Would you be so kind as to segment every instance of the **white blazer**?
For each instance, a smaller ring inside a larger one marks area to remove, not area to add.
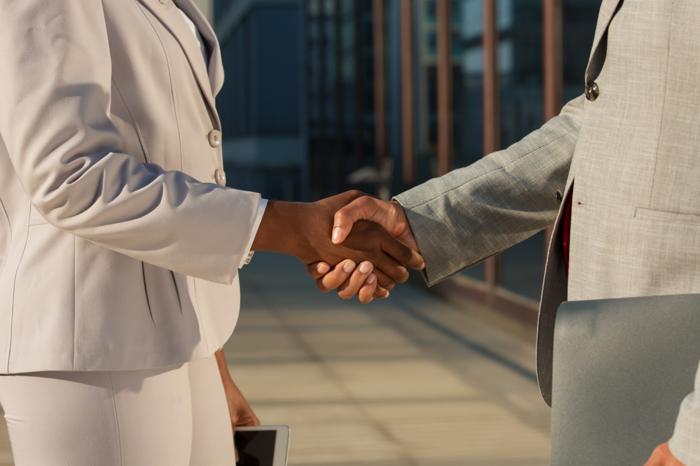
[[[237,320],[239,301],[238,268],[253,233],[260,195],[226,188],[221,155],[221,132],[214,97],[223,84],[223,72],[218,44],[213,30],[191,0],[177,0],[177,5],[193,20],[205,41],[210,57],[207,70],[196,40],[172,0],[108,0],[81,2],[73,0],[0,1],[0,282],[0,373],[52,370],[113,370],[164,367],[211,354],[229,338]]]

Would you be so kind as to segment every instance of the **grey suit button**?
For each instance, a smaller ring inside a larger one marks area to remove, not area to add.
[[[596,100],[599,96],[600,94],[600,90],[598,85],[595,81],[591,83],[587,83],[585,87],[585,95],[587,100],[592,102]]]
[[[561,192],[562,191],[557,191],[556,193],[556,197],[557,201],[559,201],[561,202],[563,198],[563,196]]]
[[[218,185],[225,186],[227,181],[225,171],[221,169],[216,169],[214,173],[214,179],[215,181]]]
[[[208,140],[211,147],[216,148],[220,146],[221,144],[221,131],[215,129],[211,131],[210,131],[208,135]]]

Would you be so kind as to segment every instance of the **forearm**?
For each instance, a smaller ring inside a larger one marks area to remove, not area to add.
[[[230,383],[234,383],[228,367],[225,356],[224,350],[221,349],[215,352],[215,357],[221,378],[224,384]]]
[[[426,274],[429,284],[433,284],[461,270],[528,238],[553,222],[559,207],[570,166],[580,126],[582,102],[578,99],[571,102],[559,116],[508,149],[492,154],[471,165],[430,181],[399,195],[397,199],[404,208],[410,224],[426,263]]]

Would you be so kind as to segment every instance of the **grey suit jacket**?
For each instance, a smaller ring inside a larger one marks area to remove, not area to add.
[[[237,270],[253,230],[260,195],[225,188],[220,143],[220,124],[213,99],[224,81],[219,49],[213,30],[191,0],[176,1],[199,28],[211,57],[207,67],[193,34],[171,0],[4,0],[0,2],[0,280],[0,373],[46,370],[109,370],[163,367],[211,354],[228,339],[237,320],[239,296]]]
[[[427,264],[427,278],[431,284],[523,240],[547,226],[554,225],[554,235],[547,262],[539,316],[537,369],[542,394],[549,404],[551,395],[552,340],[555,312],[561,301],[700,292],[700,74],[700,27],[700,4],[695,0],[603,0],[585,82],[597,84],[600,95],[596,100],[580,97],[566,104],[560,115],[513,146],[399,195]],[[688,464],[700,464],[700,400],[690,394],[682,405],[672,445],[675,453]],[[558,237],[562,202],[570,193],[573,198],[569,275],[564,273]]]

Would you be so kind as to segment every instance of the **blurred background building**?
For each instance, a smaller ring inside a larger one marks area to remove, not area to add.
[[[218,102],[224,130],[224,158],[230,185],[275,199],[314,200],[352,187],[387,197],[512,144],[559,112],[563,103],[582,92],[584,72],[601,0],[196,0],[212,20],[220,39],[227,78]],[[549,463],[549,411],[540,398],[535,375],[535,324],[548,232],[543,233],[426,291],[419,286],[396,289],[391,299],[364,307],[319,294],[296,261],[260,253],[241,275],[243,312],[235,334],[225,347],[235,377],[264,422],[293,425],[291,464],[298,466],[538,466]]]
[[[214,23],[221,42],[227,80],[218,102],[224,130],[224,157],[230,186],[257,191],[272,199],[312,200],[350,188],[389,195],[469,163],[518,140],[558,112],[564,102],[582,92],[584,71],[601,0],[195,0]],[[540,399],[535,376],[535,323],[547,231],[502,254],[468,270],[432,289],[453,302],[448,302],[418,287],[399,287],[389,300],[362,306],[318,293],[298,262],[281,256],[259,254],[241,275],[243,311],[235,334],[225,346],[234,376],[264,422],[293,425],[291,466],[538,466],[549,463],[549,411]],[[13,464],[5,423],[0,423],[0,466]]]
[[[218,103],[224,126],[225,158],[230,183],[235,187],[258,191],[269,198],[313,200],[354,187],[376,194],[383,183],[393,194],[454,168],[467,165],[488,153],[513,143],[557,113],[564,102],[580,93],[600,0],[201,0],[202,5],[211,15],[221,41],[227,79]],[[545,232],[497,257],[467,271],[437,290],[458,298],[469,297],[525,320],[533,321],[544,264]]]

